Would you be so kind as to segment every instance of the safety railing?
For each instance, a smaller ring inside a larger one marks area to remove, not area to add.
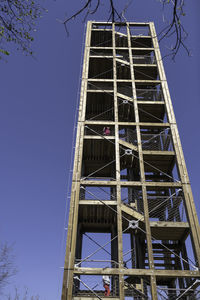
[[[148,196],[148,203],[149,215],[150,221],[157,221],[178,222],[185,222],[187,221],[185,207],[183,199],[183,197],[179,196],[167,197],[169,196]]]
[[[103,259],[83,259],[83,263],[81,259],[76,259],[76,264],[78,267],[87,268],[105,268],[103,269],[110,268],[117,268],[119,267],[119,263],[113,260],[105,259],[101,258]],[[109,247],[105,248],[105,246],[100,252],[99,250],[98,256],[101,257],[105,256],[104,253],[105,252],[103,251],[108,252]],[[91,249],[92,247],[95,249],[94,247],[98,248],[97,247],[98,243],[97,242],[95,247],[93,243],[93,245],[90,245]],[[102,241],[101,239],[101,243],[102,245]]]
[[[88,297],[94,299],[101,299],[105,297],[105,296],[110,297],[118,296],[119,294],[119,279],[118,275],[113,275],[109,276],[109,282],[108,286],[109,290],[109,295],[105,293],[108,292],[107,286],[105,289],[105,281],[103,281],[103,276],[95,275],[76,275],[74,276],[73,289],[73,296],[82,297]]]
[[[179,283],[175,283],[177,284],[173,287],[165,286],[157,286],[157,292],[158,300],[167,300],[165,299],[179,300],[184,299],[184,295],[186,300],[188,296],[188,298],[190,300],[196,300],[200,299],[200,291],[197,287],[193,288],[193,285],[194,283],[189,286],[188,286],[185,288],[183,288]]]
[[[151,196],[149,194],[147,198],[148,202],[149,215],[150,221],[158,221],[179,222],[187,222],[186,212],[185,207],[184,200],[182,196]],[[134,209],[143,215],[144,213],[144,208],[142,195],[141,190],[137,190],[133,188],[125,188],[125,187],[121,189],[121,197],[122,203]]]
[[[125,129],[120,131],[119,133],[119,137],[121,140],[125,140],[124,141],[134,145],[137,146],[137,135],[136,131],[129,128],[125,128]]]
[[[98,50],[100,49],[94,49],[96,50],[91,50],[90,53],[90,57],[102,56],[105,57],[103,56],[107,56],[110,58],[108,59],[113,59],[113,55],[112,50],[106,49],[102,49]]]
[[[94,126],[90,125],[89,127],[88,124],[85,128],[85,135],[94,135],[102,137],[110,136],[114,136],[115,135],[115,131],[114,127],[108,126]]]
[[[156,60],[154,56],[150,55],[133,55],[133,64],[155,64],[156,62]]]
[[[116,58],[117,58],[126,62],[129,63],[129,56],[128,52],[126,53],[116,53]]]
[[[145,27],[143,26],[139,27],[130,27],[130,32],[131,36],[150,36],[150,31],[148,26]]]
[[[143,214],[144,210],[142,194],[142,192],[140,189],[136,189],[131,187],[122,187],[121,190],[121,199],[122,203],[135,210],[142,214]]]
[[[143,300],[148,299],[148,300],[152,299],[150,286],[145,283],[145,281],[142,285],[141,283],[133,284],[130,283],[125,280],[124,283],[125,300],[130,300],[134,299],[139,300]]]
[[[109,91],[113,90],[113,83],[111,82],[102,82],[98,81],[92,82],[88,81],[88,85],[87,88],[89,91],[92,90],[102,90],[100,91],[109,90]]]
[[[107,23],[102,23],[104,24],[100,23],[92,23],[92,29],[101,29],[108,30],[112,30],[112,24],[110,23],[111,24]]]
[[[171,134],[165,134],[165,132],[162,133],[158,134],[147,134],[141,133],[142,149],[145,150],[166,151],[173,151],[173,147],[172,138]]]
[[[151,89],[140,89],[136,88],[137,100],[140,101],[164,101],[164,97],[162,92],[161,90]]]
[[[121,35],[118,31],[115,35],[115,41],[116,47],[125,48],[123,47],[127,48],[128,46],[128,41],[127,36]]]
[[[99,31],[93,30],[91,36],[91,47],[112,47],[112,31]]]
[[[119,86],[117,90],[119,94],[120,93],[124,95],[129,97],[133,97],[131,85],[130,87],[128,86],[129,87],[124,86],[123,88],[123,86]]]
[[[116,201],[116,188],[114,187],[100,186],[94,187],[96,186],[81,186],[80,191],[80,200],[94,200],[99,201],[97,200],[104,201]]]

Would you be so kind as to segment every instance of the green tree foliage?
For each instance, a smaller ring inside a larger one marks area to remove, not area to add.
[[[42,14],[44,10],[39,4],[32,0],[0,0],[0,59],[4,58],[10,54],[9,49],[9,43],[16,44],[16,49],[22,51],[26,55],[33,55],[31,44],[32,45],[33,38],[33,33],[35,30],[35,22]]]

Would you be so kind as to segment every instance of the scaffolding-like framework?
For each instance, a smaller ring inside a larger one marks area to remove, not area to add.
[[[110,279],[110,300],[122,299],[162,299],[179,300],[200,299],[199,287],[200,283],[200,238],[199,225],[178,131],[166,79],[155,30],[153,23],[113,23],[89,21],[87,25],[80,100],[71,194],[65,264],[64,269],[62,300],[107,299],[102,282],[102,275],[108,275]]]

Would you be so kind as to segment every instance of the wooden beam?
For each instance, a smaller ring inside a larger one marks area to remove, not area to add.
[[[90,295],[89,297],[79,296],[77,296],[73,297],[73,300],[97,300],[97,297],[93,297]],[[109,300],[118,300],[121,298],[117,297],[110,297],[109,295]],[[101,295],[101,299],[104,300],[108,300],[108,297],[102,297]]]
[[[146,182],[142,183],[139,181],[120,181],[120,185],[125,187],[128,186],[139,186],[137,187],[144,185],[148,187],[155,187],[172,188],[178,188],[182,187],[182,186],[181,182]],[[82,179],[80,180],[81,184],[90,186],[116,186],[118,182],[114,181],[104,181],[86,180]]]
[[[113,136],[106,136],[92,135],[85,135],[84,138],[85,140],[89,139],[102,140],[106,139],[107,140],[113,140],[116,138]]]
[[[136,124],[140,125],[142,127],[156,127],[160,128],[165,127],[167,128],[171,126],[170,125],[169,123],[155,123],[139,122],[140,123],[132,122],[118,122],[118,125],[121,126],[136,126]],[[87,125],[113,125],[116,123],[113,121],[94,121],[86,120],[85,123]]]
[[[116,178],[117,184],[116,188],[117,202],[117,229],[118,251],[118,258],[119,268],[123,268],[123,250],[122,229],[122,222],[121,201],[121,188],[119,183],[120,181],[120,162],[119,141],[119,135],[118,114],[118,106],[117,85],[117,71],[116,52],[115,31],[115,24],[112,25],[113,31],[113,67],[114,89],[114,100],[115,124],[115,144],[116,166]],[[119,293],[120,299],[124,299],[124,279],[122,275],[120,273],[119,278]]]
[[[119,144],[129,149],[136,151],[138,151],[138,147],[121,139],[119,139]]]
[[[139,213],[135,210],[126,206],[127,205],[122,204],[121,207],[122,211],[136,220],[140,220],[141,222],[144,221],[144,217],[143,215]]]
[[[116,201],[108,200],[101,201],[97,200],[80,200],[79,203],[79,205],[105,205],[103,204],[112,206],[117,205],[117,202]]]
[[[131,68],[131,75],[132,83],[133,97],[135,100],[134,102],[135,120],[137,124],[136,126],[137,140],[137,145],[139,160],[140,175],[140,179],[142,184],[142,194],[144,209],[144,213],[145,231],[147,244],[148,258],[149,268],[154,271],[154,264],[152,247],[151,238],[151,233],[149,221],[148,208],[148,204],[146,190],[146,186],[144,185],[145,181],[145,174],[143,157],[142,150],[141,134],[140,127],[138,124],[140,119],[139,118],[139,113],[137,99],[136,88],[136,84],[137,80],[135,80],[135,77],[133,63],[133,59],[131,47],[131,39],[130,25],[128,22],[128,36],[129,56]],[[157,300],[157,295],[155,278],[151,276],[151,288],[152,292],[153,300]]]
[[[74,273],[80,275],[117,275],[122,274],[125,276],[151,276],[153,275],[157,277],[170,278],[186,278],[190,277],[195,278],[200,278],[200,271],[184,270],[165,270],[137,269],[132,269],[106,268],[75,268]]]
[[[170,228],[174,228],[172,229],[176,230],[176,228],[184,228],[188,229],[189,228],[189,224],[186,222],[173,222],[157,221],[150,221],[150,226],[153,227],[157,227],[164,228],[162,227]]]

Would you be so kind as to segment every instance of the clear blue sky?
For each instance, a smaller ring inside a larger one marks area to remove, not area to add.
[[[65,243],[62,243],[64,235],[64,222],[67,188],[67,181],[70,158],[74,113],[79,81],[82,41],[84,26],[79,18],[69,25],[70,36],[67,38],[64,28],[56,19],[64,19],[66,11],[68,16],[78,8],[81,1],[50,1],[44,4],[49,11],[40,21],[35,37],[34,48],[36,55],[36,60],[17,53],[10,56],[7,63],[1,62],[0,69],[1,84],[0,137],[1,144],[0,151],[0,197],[1,201],[0,218],[0,241],[6,241],[14,244],[14,250],[16,257],[16,264],[19,271],[12,283],[8,287],[7,291],[15,285],[20,287],[27,286],[32,294],[39,294],[42,300],[53,300],[60,299],[62,278],[62,269],[64,262]],[[199,33],[200,23],[199,19],[200,5],[199,0],[192,0],[186,6],[185,26],[189,34],[187,43],[193,54],[190,58],[181,49],[175,63],[167,59],[164,63],[180,134],[198,213],[200,215],[199,192],[199,172],[200,168],[199,155],[200,140],[199,123],[200,101],[199,97],[200,59],[200,37]],[[155,0],[135,0],[127,12],[126,16],[129,21],[154,21],[158,32],[162,25],[160,3]],[[105,20],[106,7],[101,7],[101,11],[92,19],[99,20]],[[163,53],[166,41],[161,48]]]

